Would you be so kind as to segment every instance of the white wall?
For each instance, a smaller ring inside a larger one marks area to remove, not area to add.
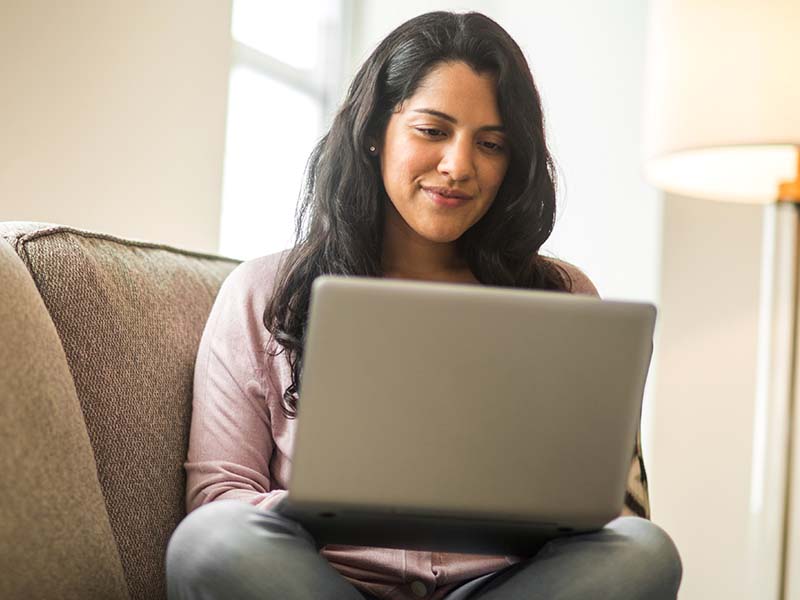
[[[2,0],[0,8],[0,219],[53,222],[210,252],[217,249],[230,43],[230,2],[218,0],[142,0],[135,2],[92,0],[49,1],[41,0]]]
[[[759,313],[764,209],[760,206],[728,204],[670,196],[664,204],[663,263],[661,291],[661,351],[655,395],[659,406],[653,425],[652,452],[658,471],[651,481],[651,492],[658,500],[660,524],[672,535],[682,553],[685,574],[681,595],[682,600],[725,598],[731,600],[774,598],[765,591],[775,583],[764,579],[751,587],[750,575],[758,565],[752,563],[748,524],[759,516],[750,514],[751,474],[755,404],[758,381]]]

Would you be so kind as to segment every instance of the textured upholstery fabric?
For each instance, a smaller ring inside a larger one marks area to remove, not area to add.
[[[69,368],[55,328],[25,266],[7,243],[0,238],[0,406],[0,594],[0,598],[11,600],[34,598],[82,598],[127,599],[128,594],[122,566],[110,525],[96,471],[94,457]]]
[[[185,476],[182,465],[186,455],[194,362],[200,336],[220,285],[237,261],[60,227],[26,226],[10,231],[8,223],[0,233],[13,244],[30,271],[60,337],[74,381],[95,456],[98,475],[132,600],[164,598],[163,562],[168,538],[184,515]]]

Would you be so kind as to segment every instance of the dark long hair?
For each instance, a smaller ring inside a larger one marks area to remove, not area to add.
[[[480,13],[431,12],[411,19],[392,31],[375,49],[357,72],[327,134],[319,141],[310,155],[295,217],[295,244],[282,259],[271,300],[264,313],[264,324],[282,349],[271,356],[287,351],[292,374],[291,383],[283,392],[281,406],[286,417],[295,418],[312,281],[322,274],[381,277],[385,192],[377,159],[368,153],[369,142],[382,139],[392,112],[414,93],[426,75],[443,62],[465,62],[477,72],[495,75],[500,117],[507,133],[511,161],[489,211],[456,241],[457,249],[479,282],[487,285],[569,291],[571,284],[567,272],[539,255],[539,249],[553,231],[556,205],[555,170],[546,145],[541,101],[525,57],[510,35],[493,20]]]

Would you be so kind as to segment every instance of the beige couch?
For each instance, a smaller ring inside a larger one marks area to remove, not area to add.
[[[202,330],[220,285],[237,261],[46,224],[0,222],[0,505],[0,599],[157,599],[165,597],[163,557],[170,534],[185,514],[183,462],[187,446],[194,358]]]

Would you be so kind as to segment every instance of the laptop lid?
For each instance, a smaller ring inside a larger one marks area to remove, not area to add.
[[[552,532],[589,530],[603,525],[620,513],[640,415],[643,390],[650,360],[656,309],[651,304],[605,300],[562,293],[459,284],[324,275],[316,280],[312,289],[289,498],[293,515],[313,528],[327,517],[325,532],[337,532],[336,517],[342,524],[359,516],[393,515],[486,523],[538,524]]]

